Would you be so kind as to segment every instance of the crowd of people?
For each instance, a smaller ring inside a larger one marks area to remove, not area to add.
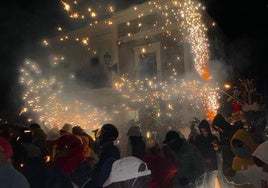
[[[238,123],[231,125],[221,114],[217,114],[211,122],[205,119],[191,124],[191,132],[187,138],[176,127],[159,129],[162,133],[148,139],[141,125],[134,122],[123,128],[109,123],[105,124],[99,129],[95,131],[93,136],[89,134],[79,125],[64,124],[60,129],[52,128],[48,131],[44,131],[38,123],[33,123],[28,126],[4,124],[0,125],[0,188],[119,188],[192,188],[196,187],[211,188],[216,187],[215,181],[207,181],[212,177],[217,178],[219,187],[243,187],[268,188],[268,142],[264,137],[256,139],[254,134]]]

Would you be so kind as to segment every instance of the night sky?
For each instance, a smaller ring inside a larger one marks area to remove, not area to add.
[[[238,74],[240,74],[247,77],[256,79],[259,85],[263,90],[267,82],[266,70],[264,67],[267,60],[267,47],[266,47],[268,40],[268,1],[261,0],[257,1],[229,0],[209,0],[207,5],[209,13],[216,22],[227,38],[228,39],[227,44],[226,51],[229,52],[230,56],[235,57],[238,53],[237,64],[233,62],[234,66],[237,66]],[[239,68],[243,66],[243,61],[249,65],[244,65],[245,68],[244,70]],[[239,60],[242,61],[240,64]]]
[[[69,29],[76,28],[75,24],[71,25],[61,5],[60,1],[54,0],[39,1],[33,0],[10,0],[5,2],[1,7],[1,46],[0,50],[1,54],[0,83],[1,90],[0,107],[0,115],[12,117],[15,111],[17,115],[17,108],[21,103],[21,96],[19,92],[21,88],[18,84],[18,65],[22,63],[26,53],[27,55],[40,44],[38,42],[44,37],[54,36],[57,33],[56,28],[59,24]],[[233,0],[202,0],[206,5],[208,13],[217,24],[226,38],[226,50],[228,56],[233,57],[232,61],[238,76],[243,76],[255,79],[259,90],[267,95],[268,76],[264,67],[267,62],[268,27],[268,1],[260,0],[255,1]],[[142,0],[136,1],[124,0],[122,6],[127,6],[130,4],[141,3]],[[112,2],[120,2],[115,0]]]

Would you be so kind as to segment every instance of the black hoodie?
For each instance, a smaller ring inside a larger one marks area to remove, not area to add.
[[[217,114],[214,118],[212,122],[212,126],[217,132],[217,127],[216,129],[215,125],[219,127],[223,130],[223,132],[219,132],[220,136],[220,143],[223,144],[230,144],[230,141],[235,132],[238,130],[238,127],[234,125],[232,125],[228,122],[226,120],[221,114]]]

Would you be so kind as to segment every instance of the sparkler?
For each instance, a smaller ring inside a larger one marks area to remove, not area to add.
[[[104,123],[112,120],[111,116],[107,113],[105,109],[95,108],[76,99],[66,102],[64,101],[63,92],[64,87],[63,83],[59,82],[55,76],[48,79],[43,78],[42,72],[37,64],[29,60],[27,60],[24,65],[20,70],[20,75],[19,79],[21,84],[25,87],[25,92],[23,98],[26,104],[27,108],[25,106],[19,115],[28,111],[34,112],[40,115],[39,121],[44,123],[46,125],[53,127],[59,127],[68,122],[75,125],[81,125],[81,127],[95,129],[100,127]]]
[[[220,97],[217,92],[218,88],[214,88],[204,81],[192,80],[194,81],[188,81],[184,80],[180,81],[171,76],[172,82],[157,82],[155,78],[154,80],[145,79],[145,81],[137,80],[134,82],[129,81],[126,77],[122,77],[120,82],[115,83],[115,89],[120,92],[123,97],[127,99],[136,106],[141,106],[143,105],[147,106],[151,105],[156,107],[159,103],[159,101],[163,101],[167,104],[167,108],[171,111],[166,113],[167,116],[172,117],[172,111],[175,112],[175,110],[172,104],[182,104],[182,106],[193,109],[196,113],[201,114],[205,114],[208,119],[213,119],[214,115],[216,114],[219,107],[218,101]]]
[[[202,21],[202,13],[204,9],[201,4],[196,1],[190,0],[185,0],[177,1],[173,0],[167,1],[160,0],[158,1],[148,1],[149,8],[142,13],[138,11],[138,6],[133,7],[133,10],[137,11],[137,19],[139,20],[136,25],[138,31],[143,30],[145,25],[142,21],[144,16],[156,11],[164,20],[163,24],[157,21],[152,23],[153,27],[161,27],[165,34],[163,37],[172,37],[175,42],[181,38],[168,29],[172,24],[177,23],[177,29],[190,44],[192,53],[194,56],[194,66],[202,81],[192,80],[178,82],[178,76],[176,72],[171,76],[169,81],[164,81],[160,82],[155,79],[136,80],[133,82],[124,77],[114,85],[119,94],[127,100],[128,104],[122,103],[112,107],[114,112],[120,111],[121,109],[128,110],[132,104],[136,105],[155,106],[159,105],[159,101],[164,101],[167,105],[168,112],[165,112],[167,116],[172,117],[172,111],[175,111],[176,104],[181,103],[190,102],[191,107],[198,111],[203,111],[210,120],[215,114],[219,106],[217,101],[219,97],[216,89],[207,82],[211,78],[208,67],[209,57],[209,49],[208,40],[206,34],[207,29]],[[66,102],[64,90],[65,84],[63,80],[53,75],[43,75],[40,67],[35,63],[31,61],[26,61],[20,70],[20,76],[19,81],[26,88],[23,97],[25,105],[19,114],[33,112],[39,115],[39,121],[47,124],[52,127],[62,125],[67,122],[80,125],[85,128],[90,127],[95,129],[105,122],[112,120],[113,114],[108,114],[106,108],[98,108],[90,106],[90,101],[86,103],[79,99],[74,98]],[[78,12],[80,1],[66,2],[61,0],[62,5],[72,19],[88,19],[90,28],[97,24],[101,14],[107,15],[116,11],[116,7],[110,4],[100,9],[92,6],[84,6],[84,11]],[[71,40],[78,42],[84,47],[95,55],[98,53],[96,49],[92,48],[90,42],[90,38],[86,36],[66,35],[62,35],[64,28],[58,25],[58,30],[60,32],[59,42],[63,42]],[[64,55],[60,55],[58,59],[54,60],[51,67],[55,68],[60,62],[65,60]],[[46,47],[50,46],[50,40],[43,40],[42,44]],[[112,25],[114,21],[110,19],[101,23]],[[134,25],[130,21],[125,23],[125,26],[130,28]],[[131,37],[133,33],[130,29],[125,35]],[[75,80],[75,75],[71,73],[71,77]],[[159,116],[164,113],[160,111]],[[119,40],[118,44],[122,43]]]
[[[150,81],[146,80],[145,81],[137,80],[132,83],[126,78],[121,78],[121,83],[116,83],[115,87],[125,98],[130,99],[132,103],[142,103],[156,105],[160,99],[167,102],[167,104],[174,103],[174,97],[180,103],[190,102],[190,106],[196,110],[200,111],[205,110],[206,117],[211,120],[212,120],[216,113],[219,106],[218,102],[219,98],[217,91],[217,89],[205,82],[196,80],[180,82],[176,81],[176,72],[171,76],[170,80],[174,79],[172,83],[164,82],[151,84],[153,80]],[[175,21],[182,24],[178,25],[178,29],[190,44],[192,52],[194,56],[194,65],[195,69],[202,79],[207,80],[211,79],[208,63],[209,61],[209,50],[208,39],[206,35],[207,29],[202,21],[202,12],[205,8],[201,4],[196,1],[188,0],[184,0],[180,1],[168,1],[162,4],[155,2],[148,2],[152,7],[154,9],[163,10],[161,14],[165,21],[163,29],[171,24]],[[171,31],[166,31],[168,37],[174,37],[174,41],[179,37],[173,36]],[[131,37],[131,31],[126,34]],[[126,26],[132,25],[127,21]],[[154,90],[152,91],[152,86],[154,84]],[[134,7],[136,11],[138,7]],[[155,27],[159,24],[155,23]],[[171,116],[169,112],[167,116]],[[140,23],[141,27],[142,23]]]

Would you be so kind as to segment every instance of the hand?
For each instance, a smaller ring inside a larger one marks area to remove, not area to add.
[[[219,150],[219,147],[217,142],[212,142],[211,144],[213,145],[213,149],[216,151]]]
[[[234,177],[236,172],[234,172],[236,171],[231,168],[227,168],[223,171],[223,175],[227,177]]]

